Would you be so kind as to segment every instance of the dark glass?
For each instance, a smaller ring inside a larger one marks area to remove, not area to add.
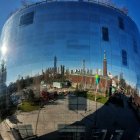
[[[25,14],[20,17],[20,25],[19,23],[20,27],[22,25],[28,25],[33,23],[34,16],[34,12],[30,12],[30,13]]]
[[[124,22],[122,18],[120,17],[118,17],[119,27],[120,29],[124,30]]]
[[[135,53],[138,53],[137,43],[135,39],[133,39],[133,48]]]
[[[102,39],[105,41],[109,41],[109,37],[108,28],[106,27],[102,27]]]
[[[125,66],[127,66],[128,62],[127,64],[127,52],[124,50],[122,50],[122,64]]]

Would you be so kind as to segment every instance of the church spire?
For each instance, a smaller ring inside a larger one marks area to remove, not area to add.
[[[106,51],[104,49],[104,60],[106,60]]]
[[[104,53],[103,66],[103,76],[107,76],[107,62],[106,55],[106,51],[104,49]]]

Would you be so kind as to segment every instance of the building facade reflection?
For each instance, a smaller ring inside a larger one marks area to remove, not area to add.
[[[108,6],[91,2],[70,1],[46,2],[48,1],[40,3],[31,5],[16,12],[7,20],[3,28],[1,39],[1,46],[6,46],[8,50],[7,59],[6,57],[8,71],[7,75],[8,83],[17,79],[18,75],[32,75],[46,68],[53,66],[54,55],[58,58],[57,63],[65,65],[66,68],[73,70],[78,69],[83,69],[82,61],[85,60],[86,64],[86,69],[92,69],[94,74],[96,73],[96,69],[101,69],[101,74],[108,75],[119,76],[122,74],[127,83],[134,88],[140,88],[140,61],[139,63],[140,55],[139,51],[140,47],[140,37],[139,32],[137,27],[130,17],[118,9]],[[106,59],[103,64],[104,55],[104,51],[106,51]],[[106,65],[108,73],[106,73],[106,67],[104,70],[102,65]],[[55,72],[57,66],[55,61]]]

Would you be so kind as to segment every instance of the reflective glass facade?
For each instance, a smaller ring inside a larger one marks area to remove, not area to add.
[[[60,64],[64,64],[66,68],[68,67],[72,69],[82,68],[82,61],[85,60],[86,64],[86,68],[92,69],[94,74],[98,68],[102,71],[103,63],[104,51],[106,51],[108,73],[110,73],[114,76],[122,74],[129,85],[140,88],[140,54],[138,50],[140,49],[140,39],[139,32],[135,24],[128,16],[116,9],[102,5],[86,2],[48,2],[40,4],[36,4],[27,8],[22,9],[13,14],[7,21],[4,25],[1,37],[1,46],[5,46],[9,49],[6,57],[7,69],[8,74],[7,77],[7,82],[13,81],[17,79],[19,75],[24,75],[33,74],[47,67],[53,66],[53,60],[54,56],[57,56],[58,62]]]

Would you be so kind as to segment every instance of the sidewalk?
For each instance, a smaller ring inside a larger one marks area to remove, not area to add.
[[[3,139],[4,140],[16,140],[13,135],[11,129],[10,131],[10,127],[5,123],[7,122],[3,121],[0,126],[0,133]]]

